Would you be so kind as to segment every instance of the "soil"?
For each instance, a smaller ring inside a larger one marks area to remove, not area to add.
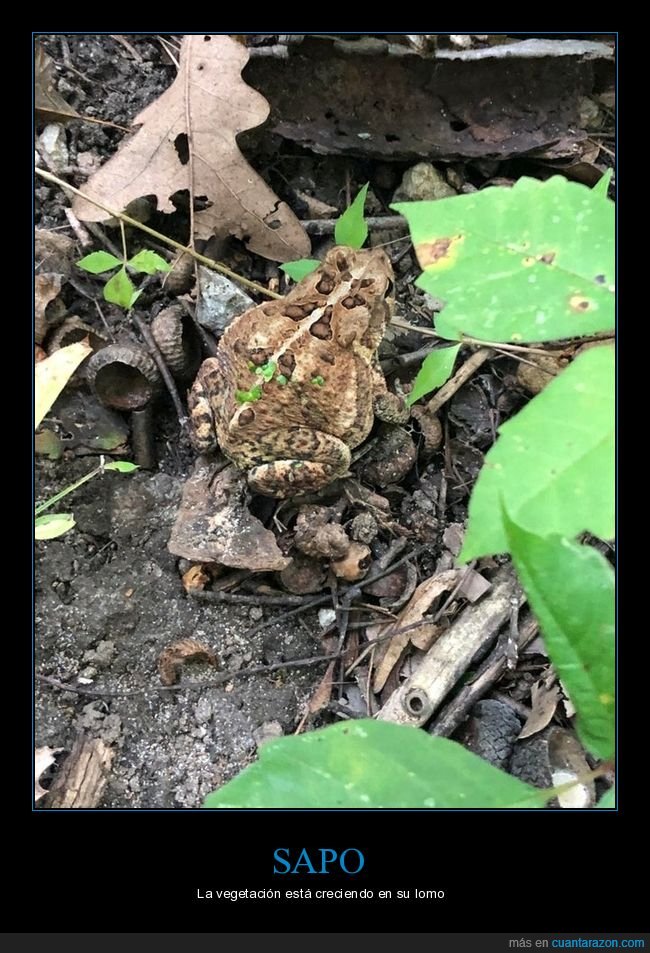
[[[182,638],[194,638],[217,653],[221,670],[236,673],[248,667],[322,655],[324,644],[316,610],[285,619],[283,608],[200,603],[185,592],[181,576],[185,567],[167,548],[183,487],[195,460],[168,399],[158,404],[154,425],[157,467],[127,475],[108,471],[81,487],[67,501],[77,523],[73,533],[36,545],[36,649],[38,674],[80,687],[117,693],[93,697],[54,689],[50,684],[36,682],[36,744],[70,751],[81,730],[115,747],[116,754],[100,808],[198,808],[207,794],[234,776],[255,758],[258,746],[267,737],[294,732],[326,669],[325,663],[239,678],[202,690],[159,692],[158,660],[162,650]],[[124,125],[171,84],[176,71],[156,37],[128,36],[128,42],[135,54],[108,35],[55,35],[39,40],[56,65],[59,92],[80,112]],[[312,217],[296,203],[296,189],[343,210],[348,193],[370,179],[374,215],[387,212],[392,193],[409,164],[333,155],[319,156],[270,134],[257,136],[246,158],[303,219]],[[455,396],[445,424],[455,462],[455,486],[447,489],[447,522],[463,523],[470,486],[494,434],[494,408],[499,407],[498,425],[527,399],[513,384],[516,363],[501,357]],[[405,528],[421,525],[439,489],[445,454],[440,449],[389,495],[394,512]],[[116,149],[124,134],[110,128],[75,121],[66,126],[70,181],[82,188],[87,169],[103,163]],[[44,500],[96,467],[97,454],[77,444],[57,461],[36,458],[36,499]],[[412,286],[419,269],[409,253],[394,253],[401,312],[416,324],[425,300]],[[36,188],[36,227],[69,231],[62,191],[43,183]],[[252,256],[234,242],[221,257],[241,274],[263,282],[279,275],[277,265]],[[63,297],[67,310],[101,329],[94,302],[83,282],[67,286]],[[56,420],[89,392],[83,386],[66,390],[51,414]],[[466,168],[466,181],[481,185],[487,175],[506,175],[506,165],[496,163],[487,171],[476,166]],[[113,333],[126,330],[122,311],[101,301],[105,322]],[[182,677],[196,681],[214,679],[214,669],[198,662],[184,666]],[[136,310],[144,318],[166,298],[159,288],[143,295]],[[445,550],[439,525],[435,544],[420,567],[430,573]],[[185,240],[183,218],[166,223],[167,231]],[[309,729],[333,720],[335,716],[326,710],[308,722]],[[254,633],[259,623],[277,616],[278,622]],[[314,240],[315,256],[332,239]],[[131,460],[129,447],[114,456]],[[419,338],[403,349],[423,347]]]

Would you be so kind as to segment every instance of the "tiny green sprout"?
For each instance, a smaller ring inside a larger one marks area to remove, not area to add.
[[[113,255],[103,251],[91,253],[77,262],[77,266],[92,274],[101,274],[118,269],[107,282],[104,287],[103,294],[105,300],[127,310],[132,308],[141,293],[134,285],[127,271],[142,274],[152,275],[158,272],[170,272],[170,266],[158,253],[144,249],[127,261],[126,244],[122,224],[123,256],[122,260]]]
[[[287,379],[285,375],[281,374],[280,374],[276,377],[276,381],[278,385],[283,386],[287,384]]]
[[[235,396],[238,403],[242,403],[254,402],[258,400],[262,397],[262,389],[260,385],[256,385],[247,391],[237,390]]]
[[[315,386],[321,387],[324,385],[325,381],[323,377],[319,375],[314,377],[311,380],[311,384]]]
[[[265,364],[255,368],[255,373],[261,376],[266,383],[272,380],[276,370],[277,366],[274,362],[270,361]]]

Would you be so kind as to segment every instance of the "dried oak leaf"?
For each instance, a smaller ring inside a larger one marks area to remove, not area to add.
[[[236,134],[261,124],[268,117],[269,107],[263,96],[245,83],[240,74],[250,55],[245,48],[226,35],[193,35],[183,39],[179,72],[173,85],[135,118],[134,124],[142,127],[87,183],[84,192],[111,208],[122,210],[134,199],[153,194],[157,196],[159,212],[173,212],[171,196],[186,189],[193,198],[207,199],[208,207],[194,213],[194,238],[206,239],[215,234],[222,236],[233,235],[243,240],[251,251],[269,259],[285,261],[307,256],[311,243],[295,215],[251,168],[236,145]],[[79,196],[72,205],[78,218],[88,221],[104,221],[110,215]]]
[[[174,685],[178,680],[183,662],[192,661],[205,662],[210,665],[218,667],[218,660],[216,654],[210,649],[196,640],[187,638],[176,642],[164,649],[161,653],[158,660],[158,667],[160,679],[163,685]]]
[[[78,112],[70,106],[58,92],[55,87],[54,63],[41,47],[37,46],[35,50],[34,63],[35,74],[34,97],[34,108],[37,117],[49,122],[64,122],[68,120],[81,118]]]

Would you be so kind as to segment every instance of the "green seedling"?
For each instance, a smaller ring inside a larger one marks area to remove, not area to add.
[[[135,287],[129,275],[129,271],[138,274],[152,275],[158,272],[169,272],[171,266],[158,254],[150,250],[143,249],[131,258],[127,259],[123,225],[122,224],[123,258],[119,259],[114,255],[105,251],[93,252],[77,262],[77,266],[92,274],[105,274],[118,269],[104,286],[103,295],[105,300],[127,310],[132,308],[142,292]]]

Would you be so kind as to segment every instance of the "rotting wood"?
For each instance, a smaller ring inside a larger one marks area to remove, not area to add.
[[[70,754],[59,770],[45,800],[45,806],[49,809],[85,809],[97,807],[103,795],[114,756],[114,749],[98,738],[90,738],[82,732],[78,737]]]
[[[419,728],[429,720],[481,650],[485,650],[494,639],[500,627],[510,614],[512,597],[517,596],[520,605],[525,600],[512,566],[501,567],[492,581],[493,589],[483,600],[465,609],[447,631],[440,636],[413,673],[390,697],[379,713],[378,718]]]

